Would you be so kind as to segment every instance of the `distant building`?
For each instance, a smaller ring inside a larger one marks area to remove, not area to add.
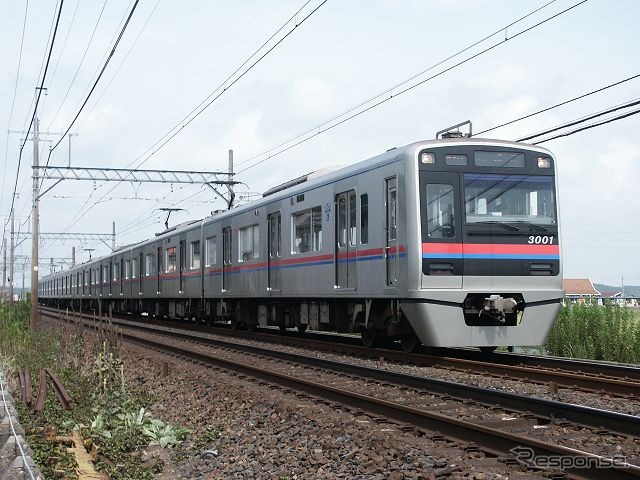
[[[563,279],[563,288],[565,291],[565,299],[569,302],[583,302],[586,300],[593,300],[594,298],[598,298],[602,296],[600,292],[594,287],[590,279]]]

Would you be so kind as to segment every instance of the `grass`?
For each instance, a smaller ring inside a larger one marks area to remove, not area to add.
[[[547,353],[558,356],[631,363],[640,363],[640,319],[637,311],[608,302],[603,306],[585,303],[576,303],[562,307],[558,318],[551,331],[545,347]]]
[[[73,410],[63,410],[50,386],[43,411],[36,412],[22,402],[19,395],[14,395],[16,408],[28,442],[34,451],[34,458],[45,478],[76,479],[75,460],[66,450],[65,446],[50,440],[48,436],[67,435],[73,429],[80,429],[87,442],[95,445],[99,452],[97,467],[107,473],[112,480],[151,480],[163,467],[163,461],[158,458],[142,459],[142,451],[152,443],[168,446],[177,445],[189,432],[181,427],[167,425],[144,415],[144,407],[153,401],[148,393],[130,390],[125,382],[124,367],[119,355],[118,335],[107,326],[95,335],[87,335],[81,326],[66,324],[52,329],[33,332],[29,329],[30,304],[28,300],[11,306],[0,303],[0,345],[6,376],[15,378],[15,372],[23,367],[29,369],[35,397],[38,390],[38,373],[41,368],[49,368],[55,371],[73,399]]]

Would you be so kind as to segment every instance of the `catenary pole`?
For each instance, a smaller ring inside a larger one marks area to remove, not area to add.
[[[11,222],[10,245],[10,259],[9,266],[10,264],[9,281],[9,303],[13,306],[13,288],[14,260],[15,238],[15,228],[14,230],[15,222],[15,215],[12,210],[11,217]]]
[[[32,218],[33,222],[32,229],[32,240],[31,299],[30,326],[31,330],[36,330],[38,326],[38,278],[39,240],[38,236],[39,230],[39,184],[35,169],[39,166],[39,144],[38,133],[39,121],[36,114],[34,118],[34,123],[33,140],[34,144],[33,149],[33,164],[34,168],[33,175],[33,207]]]

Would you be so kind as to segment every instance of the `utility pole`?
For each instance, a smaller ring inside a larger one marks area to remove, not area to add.
[[[116,224],[114,220],[112,223],[112,252],[115,251],[116,247]]]
[[[9,301],[10,305],[13,305],[13,284],[14,262],[15,236],[14,223],[15,215],[13,211],[11,214],[11,223],[10,246],[10,262],[9,285]]]
[[[72,255],[71,266],[72,268],[75,267],[76,263],[76,251],[75,247],[76,246],[72,247]]]
[[[233,155],[233,150],[229,149],[228,177],[229,182],[227,186],[228,186],[229,197],[228,204],[228,209],[232,209],[235,196],[232,185],[233,185],[234,168]]]
[[[36,115],[34,119],[33,143],[33,164],[34,168],[33,175],[33,203],[32,218],[33,222],[32,229],[32,249],[31,294],[30,330],[35,331],[38,326],[38,278],[39,240],[38,236],[39,230],[39,184],[36,170],[39,165],[39,144],[38,133],[39,121]]]

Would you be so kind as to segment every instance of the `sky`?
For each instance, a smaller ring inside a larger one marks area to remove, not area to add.
[[[103,74],[76,121],[72,123],[114,45],[135,0],[64,0],[38,111],[41,133],[41,163],[66,166],[69,161],[69,137],[60,137],[70,126],[72,166],[226,171],[229,148],[234,150],[237,198],[242,202],[286,180],[328,166],[353,164],[397,146],[434,138],[436,131],[469,119],[479,132],[639,74],[640,2],[633,0],[589,0],[562,14],[580,0],[570,1],[428,0],[192,1],[140,0]],[[640,285],[640,167],[640,115],[541,144],[557,157],[564,273],[566,278],[590,278],[597,283]],[[17,177],[16,227],[30,232],[32,141],[25,145],[17,178],[18,154],[25,133],[29,125],[37,86],[41,84],[50,36],[61,0],[5,0],[0,18],[0,106],[2,183],[0,217],[5,226]],[[118,246],[141,241],[164,229],[165,215],[158,208],[184,208],[171,216],[170,224],[206,216],[225,205],[211,189],[200,186],[65,181],[43,195],[40,205],[40,232],[110,233],[115,221]],[[481,135],[510,141],[640,98],[640,77],[604,91]],[[74,245],[78,262],[87,261],[90,247],[94,257],[110,252],[110,241],[42,241],[40,248],[41,274],[48,274],[50,258],[69,258]],[[212,102],[160,149],[158,141],[184,123],[189,113],[208,97]],[[29,239],[18,246],[16,255],[30,255]],[[20,265],[14,276],[19,287],[22,273]]]

